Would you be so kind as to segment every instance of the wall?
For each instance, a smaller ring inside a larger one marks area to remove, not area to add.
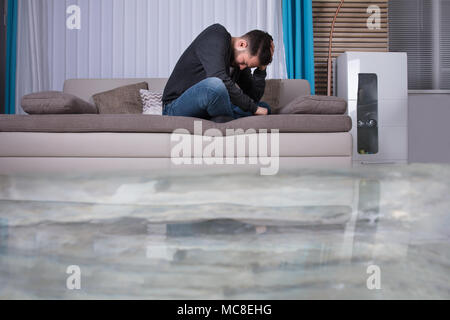
[[[3,18],[4,16],[4,12],[6,0],[0,0],[0,114],[3,114],[5,110],[4,106],[5,96],[5,83],[6,51],[6,29]]]
[[[253,29],[264,29],[273,35],[276,45],[274,61],[268,69],[268,78],[286,78],[286,65],[284,52],[281,17],[281,2],[277,0],[225,0],[101,0],[34,0],[19,2],[19,11],[17,89],[17,98],[31,92],[47,90],[61,90],[66,79],[77,78],[141,78],[152,77],[167,78],[181,55],[200,32],[213,23],[222,23],[233,36],[239,36]],[[67,7],[77,3],[81,11],[81,29],[66,29]],[[22,113],[21,107],[17,105],[17,114]]]
[[[409,94],[409,162],[421,162],[450,163],[450,94]]]
[[[337,18],[334,32],[332,58],[336,58],[342,53],[346,51],[357,51],[388,52],[388,0],[345,0],[345,1]],[[329,39],[332,21],[340,0],[313,0],[313,16],[314,38],[315,64],[315,72],[316,94],[321,95],[327,95],[327,70]],[[380,8],[380,29],[369,29],[366,22],[372,13],[367,13],[368,6],[375,5]]]
[[[450,163],[450,94],[409,94],[409,125],[408,131],[409,141],[409,162],[425,162]],[[388,0],[346,0],[337,19],[334,33],[332,58],[335,58],[345,51],[388,51]],[[327,63],[329,36],[332,20],[340,0],[313,0],[315,51],[316,95],[326,95],[327,77]],[[379,5],[381,12],[381,30],[369,30],[366,25],[369,15],[366,11],[371,4]]]

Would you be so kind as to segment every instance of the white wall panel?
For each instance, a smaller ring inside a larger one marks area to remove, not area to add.
[[[102,51],[102,39],[101,35],[103,30],[102,27],[102,16],[99,17],[95,15],[95,12],[101,12],[102,0],[97,0],[95,1],[89,1],[89,28],[94,30],[98,30],[98,32],[89,33],[89,48],[88,52],[89,62],[88,66],[89,74],[89,78],[101,78],[101,71],[102,63],[101,65]]]
[[[101,69],[100,78],[113,78],[113,58],[112,54],[113,50],[113,20],[114,22],[113,13],[113,6],[111,5],[112,1],[110,0],[100,0],[101,4],[100,12],[102,12],[101,21],[100,40],[101,38],[100,57]]]

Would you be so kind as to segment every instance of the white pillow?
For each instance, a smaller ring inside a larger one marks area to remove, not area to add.
[[[148,90],[141,89],[140,92],[141,99],[143,104],[143,114],[150,115],[162,115],[162,98],[163,94],[162,93],[152,92]]]

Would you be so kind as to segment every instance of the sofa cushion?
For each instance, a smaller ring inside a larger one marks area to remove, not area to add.
[[[26,113],[34,115],[49,114],[94,114],[98,113],[97,107],[73,95],[56,91],[49,91],[47,92],[42,92],[29,94],[24,96],[21,101],[21,106]]]
[[[347,110],[347,104],[346,100],[337,97],[321,96],[303,96],[297,98],[286,106],[280,109],[279,112],[281,114],[345,114]]]
[[[347,132],[351,130],[352,126],[351,118],[345,115],[279,115],[247,117],[224,123],[217,123],[199,118],[129,114],[131,115],[49,115],[43,116],[21,115],[6,115],[0,116],[0,131],[7,132],[39,132],[62,133],[112,132],[149,133],[171,133],[177,129],[185,129],[193,135],[196,122],[201,122],[203,135],[207,129],[218,129],[224,136],[227,129],[253,129],[257,130],[264,129],[270,130],[278,129],[280,133],[320,133]]]
[[[143,107],[140,94],[140,89],[148,90],[148,86],[147,82],[141,82],[135,84],[124,86],[108,91],[96,94],[92,97],[98,109],[100,114],[142,114],[143,111]]]

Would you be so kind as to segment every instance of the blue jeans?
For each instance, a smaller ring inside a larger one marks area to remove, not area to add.
[[[252,112],[246,112],[231,103],[228,91],[225,86],[222,80],[218,78],[212,77],[213,78],[208,78],[198,83],[187,90],[177,99],[167,104],[164,108],[163,115],[170,116],[179,116],[200,118],[210,120],[217,117],[223,117],[232,118],[229,120],[252,116]],[[269,105],[263,102],[257,104],[268,109],[270,114],[271,110]]]

